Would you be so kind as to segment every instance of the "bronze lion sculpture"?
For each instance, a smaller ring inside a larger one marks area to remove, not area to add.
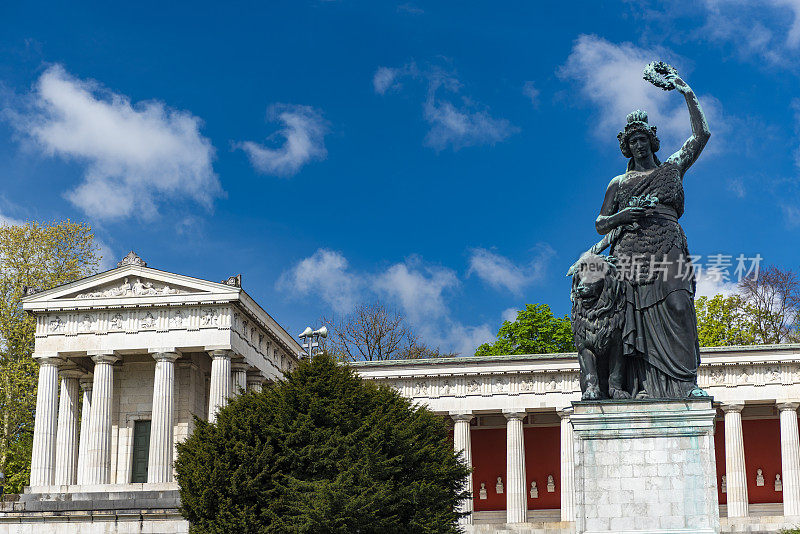
[[[617,275],[616,267],[602,256],[587,251],[570,270],[573,274],[571,294],[572,308],[571,320],[575,345],[577,349],[580,369],[580,382],[583,400],[595,400],[604,398],[619,399],[631,398],[625,387],[625,368],[622,351],[622,331],[625,318],[626,292],[624,283]]]

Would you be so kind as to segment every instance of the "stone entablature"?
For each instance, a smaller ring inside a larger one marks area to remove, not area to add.
[[[510,407],[534,410],[544,408],[561,409],[580,399],[577,353],[446,358],[418,361],[357,362],[353,365],[361,377],[378,381],[394,388],[403,396],[424,403],[433,411],[444,413],[466,410],[476,413],[497,412]],[[711,347],[701,349],[702,361],[698,375],[698,384],[718,402],[743,402],[752,403],[800,398],[800,344],[731,347]]]

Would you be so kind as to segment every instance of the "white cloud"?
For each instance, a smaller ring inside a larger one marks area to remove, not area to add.
[[[517,318],[519,310],[513,307],[512,308],[508,308],[502,312],[501,317],[503,321],[514,322]]]
[[[312,256],[301,261],[282,275],[276,285],[279,290],[300,295],[316,294],[337,313],[344,314],[349,313],[359,301],[379,297],[400,309],[416,332],[427,345],[440,348],[445,351],[454,351],[471,356],[478,345],[493,340],[494,336],[488,325],[464,325],[453,318],[447,300],[450,293],[461,285],[455,272],[448,268],[426,264],[420,257],[412,256],[403,262],[394,264],[376,273],[359,273],[350,271],[347,259],[339,252],[319,248]]]
[[[792,64],[787,61],[787,55],[796,53],[800,46],[800,0],[706,0],[703,4],[706,10],[706,23],[699,33],[704,37],[712,41],[732,44],[742,57],[757,57],[771,64]]]
[[[0,225],[17,226],[26,224],[24,220],[23,220],[7,216],[4,214],[0,213]]]
[[[741,178],[735,178],[730,180],[728,184],[728,188],[736,197],[740,198],[744,198],[746,195],[746,190],[744,182]]]
[[[657,58],[677,63],[672,53],[662,47],[642,48],[629,43],[616,44],[594,35],[581,35],[576,41],[566,62],[559,70],[559,76],[576,81],[583,97],[597,107],[599,115],[595,134],[604,139],[615,135],[624,125],[627,114],[636,109],[647,110],[650,124],[657,125],[663,151],[676,150],[691,133],[689,118],[684,98],[677,91],[664,92],[642,79],[643,67]],[[712,130],[716,132],[721,125],[721,106],[717,100],[708,96],[699,96],[700,101],[707,116]],[[670,152],[661,152],[661,160],[669,156]]]
[[[530,99],[531,103],[535,106],[538,105],[540,92],[535,86],[534,82],[530,81],[526,81],[523,86],[522,92],[524,96]]]
[[[396,264],[390,267],[383,273],[376,277],[374,284],[375,289],[387,295],[400,304],[406,314],[412,322],[417,323],[424,319],[437,319],[446,315],[447,311],[443,296],[444,291],[456,287],[460,284],[455,272],[447,268],[424,266],[419,258],[413,257],[405,263]]]
[[[471,111],[464,107],[458,108],[449,101],[438,101],[432,94],[424,106],[424,117],[431,127],[425,138],[425,144],[437,150],[443,150],[449,146],[455,150],[469,146],[488,144],[493,145],[505,139],[517,130],[508,120],[492,118],[486,111]]]
[[[781,209],[783,213],[785,222],[787,226],[791,228],[795,228],[800,226],[800,209],[795,205],[781,204]]]
[[[302,260],[291,269],[283,273],[276,284],[278,289],[286,292],[317,296],[329,305],[337,313],[349,313],[358,301],[361,291],[361,280],[355,275],[348,271],[348,260],[339,252],[320,248],[311,256]]]
[[[480,278],[496,289],[505,289],[515,295],[519,296],[524,288],[544,277],[548,261],[556,253],[549,245],[541,244],[536,249],[535,256],[528,264],[520,266],[503,256],[482,248],[472,249],[469,262],[470,266],[468,274],[475,274]]]
[[[269,120],[280,121],[285,127],[268,138],[283,137],[283,143],[280,147],[272,148],[249,141],[238,143],[234,146],[245,151],[254,167],[262,173],[286,177],[296,175],[302,167],[313,160],[323,160],[328,156],[324,143],[324,137],[328,131],[328,125],[320,112],[309,106],[281,104],[270,106],[268,113]]]
[[[389,88],[393,86],[398,75],[398,69],[386,67],[379,67],[376,71],[373,77],[373,87],[376,93],[383,95]]]
[[[373,87],[376,93],[383,95],[391,88],[399,88],[399,79],[408,78],[420,81],[427,84],[427,95],[423,105],[423,119],[431,126],[425,137],[424,143],[438,151],[448,148],[458,150],[463,147],[498,143],[519,130],[506,119],[492,117],[488,110],[475,103],[471,99],[462,96],[456,100],[463,84],[452,74],[436,66],[421,70],[413,62],[399,68],[379,67],[373,76]]]
[[[724,281],[719,277],[713,276],[701,271],[700,275],[696,279],[696,286],[695,299],[704,296],[711,298],[720,293],[726,297],[739,293],[736,282]]]
[[[157,101],[142,102],[133,105],[128,97],[109,91],[93,81],[80,80],[70,75],[59,65],[47,69],[38,80],[27,105],[17,110],[7,110],[6,116],[21,135],[29,137],[37,148],[48,154],[76,160],[85,165],[84,181],[66,193],[66,197],[90,216],[101,219],[121,219],[136,214],[146,218],[155,216],[158,202],[176,198],[190,198],[210,209],[214,199],[222,193],[218,179],[212,168],[214,150],[209,140],[200,134],[201,120],[188,112],[172,109]]]
[[[100,260],[98,268],[100,272],[106,271],[116,267],[118,260],[110,246],[106,242],[95,237],[94,239],[94,243],[100,256]]]

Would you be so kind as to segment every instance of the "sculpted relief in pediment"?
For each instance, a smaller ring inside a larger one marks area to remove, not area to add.
[[[185,289],[172,287],[167,284],[162,283],[139,278],[130,278],[126,277],[120,283],[119,281],[112,285],[101,287],[75,295],[68,298],[84,299],[107,298],[140,297],[149,296],[186,294],[190,292]]]

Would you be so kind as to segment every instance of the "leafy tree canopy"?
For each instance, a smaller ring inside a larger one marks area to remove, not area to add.
[[[505,321],[500,328],[495,342],[491,344],[486,343],[477,348],[476,356],[495,355],[561,353],[575,351],[570,320],[567,316],[560,318],[554,316],[549,306],[544,304],[527,304],[525,308],[518,312],[515,322]]]
[[[4,472],[7,479],[6,492],[18,494],[29,479],[30,463],[38,372],[38,366],[31,356],[33,351],[35,324],[33,317],[23,311],[21,303],[26,287],[42,290],[73,281],[96,271],[99,260],[91,229],[88,225],[66,221],[49,224],[31,222],[21,225],[0,225],[0,471]]]
[[[184,516],[190,521],[192,533],[439,533],[458,532],[455,505],[469,494],[461,486],[469,471],[454,452],[446,421],[422,407],[413,406],[390,388],[363,381],[346,365],[337,364],[333,357],[323,354],[301,362],[297,369],[259,393],[242,393],[220,411],[214,425],[197,419],[194,433],[179,446],[175,467],[180,489]]]
[[[757,343],[756,328],[744,299],[738,295],[725,296],[720,294],[710,298],[703,296],[696,299],[695,304],[697,320],[699,342],[701,346],[751,345]]]

